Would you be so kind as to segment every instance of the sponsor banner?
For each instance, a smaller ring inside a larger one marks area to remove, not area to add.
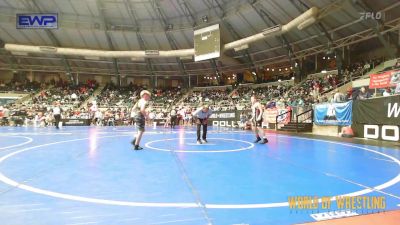
[[[269,108],[265,110],[265,112],[264,116],[265,120],[269,123],[276,123],[276,117],[278,114],[278,110],[275,108]]]
[[[291,107],[288,107],[284,109],[270,108],[266,109],[264,113],[264,118],[266,121],[266,122],[275,124],[276,122],[276,117],[279,115],[277,122],[280,123],[286,124],[290,122],[291,115],[290,111],[289,113],[286,113],[287,112],[291,110]],[[284,114],[285,112],[286,114]]]
[[[335,125],[342,126],[351,125],[352,123],[352,101],[348,101],[350,102],[342,103],[329,103],[319,104],[315,106],[314,111],[314,123],[317,125]]]
[[[90,126],[91,120],[89,119],[63,119],[61,120],[63,125],[64,126]]]
[[[248,110],[231,110],[227,111],[217,111],[212,114],[209,119],[208,125],[226,127],[237,127],[240,123],[240,116],[242,112],[245,112],[247,116],[251,112]],[[280,115],[291,110],[291,109],[292,108],[288,107],[287,108],[278,110],[277,108],[270,109],[266,109],[264,112],[264,124],[275,124],[276,122],[276,116],[281,115],[278,119],[278,123],[282,123],[286,124],[291,121],[290,120],[291,113],[286,113],[288,114]]]
[[[392,71],[387,71],[382,73],[376,74],[372,74],[370,75],[370,79],[369,88],[373,89],[374,88],[384,88],[394,86],[396,86],[396,84],[400,83],[400,70],[390,70]]]
[[[217,121],[218,120],[214,120],[208,123],[208,125],[209,125],[221,127],[238,127],[238,124],[240,123],[239,119],[238,121],[230,120],[231,121],[227,120]]]
[[[367,138],[391,141],[399,141],[400,125],[400,94],[395,96],[391,96],[371,99],[361,100],[354,101],[353,108],[353,121],[352,128],[356,136],[360,137]]]
[[[399,136],[400,130],[400,126],[398,125],[373,125],[366,124],[362,125],[358,125],[354,126],[356,129],[355,133],[358,136],[371,139],[376,139],[388,141],[400,141],[400,134]]]
[[[56,13],[49,13],[41,14],[35,13],[37,14],[17,14],[16,17],[16,28],[19,29],[57,29],[58,27],[58,14]]]
[[[218,120],[230,119],[234,119],[237,118],[237,112],[239,111],[231,110],[229,111],[219,111],[213,112],[209,119]],[[240,113],[239,114],[240,116]]]
[[[242,111],[236,110],[230,110],[228,111],[216,111],[210,116],[208,124],[213,126],[230,127],[236,127],[240,121],[240,115]]]

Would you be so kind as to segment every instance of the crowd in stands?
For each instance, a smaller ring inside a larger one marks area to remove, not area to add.
[[[363,75],[370,70],[374,68],[382,62],[382,60],[378,58],[379,59],[374,59],[367,61],[363,62],[357,62],[350,65],[345,68],[343,74],[343,81],[346,82],[352,80],[359,77]]]
[[[99,106],[100,107],[106,108],[111,107],[128,106],[133,101],[137,99],[138,99],[139,94],[142,89],[137,86],[131,85],[130,85],[126,87],[117,87],[115,84],[111,83],[107,84],[100,94],[100,95],[96,96],[96,102]]]
[[[179,110],[189,111],[195,109],[195,108],[205,104],[210,106],[214,111],[229,110],[234,110],[235,106],[229,95],[232,91],[230,87],[222,87],[224,88],[208,89],[201,89],[195,90],[189,94],[184,98],[179,106]]]
[[[80,115],[80,118],[90,118],[85,108],[79,108],[81,104],[92,95],[97,86],[96,82],[93,80],[88,80],[85,84],[73,85],[61,79],[58,81],[51,80],[40,88],[32,89],[36,91],[28,101],[22,104],[18,105],[13,104],[8,106],[2,106],[2,116],[1,124],[26,125],[34,124],[38,126],[45,126],[53,123],[54,121],[52,113],[52,108],[56,102],[62,105],[64,119],[76,115]]]
[[[205,90],[200,90],[194,91],[189,95],[185,98],[183,100],[184,103],[188,103],[199,104],[205,103],[211,105],[212,105],[219,102],[228,100],[228,96],[231,90],[229,89],[203,89]]]
[[[91,115],[95,118],[95,123],[99,125],[130,124],[132,123],[129,110],[132,106],[139,98],[139,93],[145,88],[130,84],[126,87],[118,87],[113,84],[107,84],[106,86],[93,102],[89,103],[88,107]],[[159,88],[151,90],[152,96],[152,100],[150,106],[149,120],[165,120],[169,115],[169,109],[177,103],[182,97],[185,92],[186,91],[177,86],[176,88],[164,89]]]
[[[37,91],[46,86],[46,84],[42,84],[38,82],[34,81],[31,81],[27,79],[21,82],[14,79],[13,79],[9,82],[7,82],[7,83],[1,80],[0,81],[0,92],[20,92],[29,93]]]
[[[96,87],[97,86],[80,85],[76,85],[72,86],[68,85],[59,85],[61,86],[56,86],[47,90],[42,90],[38,95],[33,97],[31,101],[33,105],[42,105],[46,106],[50,105],[54,102],[57,101],[64,105],[72,105],[77,106],[86,99],[92,94]]]
[[[153,90],[152,97],[153,95],[153,101],[156,102],[160,103],[169,104],[175,103],[180,100],[185,92],[185,91],[180,88],[182,87],[178,87],[174,88],[166,89],[167,88],[162,89],[158,88]]]
[[[358,99],[367,99],[375,95],[365,87],[355,89],[350,88],[345,92],[339,92],[338,86],[363,74],[379,63],[377,60],[369,63],[355,63],[346,68],[341,80],[336,74],[321,74],[314,76],[310,76],[305,80],[293,86],[284,82],[274,83],[274,85],[263,84],[259,85],[241,85],[232,91],[229,87],[198,89],[191,91],[184,97],[187,91],[179,87],[167,89],[158,88],[150,90],[152,94],[152,99],[150,107],[149,123],[156,121],[163,121],[166,126],[172,126],[176,124],[182,124],[189,125],[193,124],[192,112],[203,103],[209,105],[213,111],[235,110],[250,109],[250,96],[257,95],[263,105],[267,108],[285,109],[289,107],[297,114],[309,109],[315,104],[326,102],[343,102]],[[48,83],[42,85],[36,82],[11,82],[7,83],[0,81],[0,91],[6,91],[10,90],[37,91],[30,101],[18,106],[14,105],[2,106],[0,110],[0,124],[11,124],[24,125],[35,124],[39,126],[45,126],[53,123],[52,109],[55,102],[60,103],[62,110],[62,118],[79,119],[90,120],[93,125],[127,125],[132,124],[130,109],[132,105],[138,98],[140,91],[145,88],[130,84],[126,87],[118,87],[112,84],[106,85],[98,95],[93,97],[89,103],[85,104],[93,94],[98,85],[95,81],[89,80],[84,84],[72,85],[62,80],[56,81],[52,80]],[[400,85],[387,88],[376,91],[383,96],[387,96],[400,93]],[[392,79],[397,79],[400,84],[400,75],[396,74]],[[400,63],[396,65],[390,69],[400,68]]]

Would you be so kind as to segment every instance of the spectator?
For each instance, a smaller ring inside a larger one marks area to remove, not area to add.
[[[356,99],[361,100],[367,99],[371,97],[371,95],[368,91],[367,92],[365,87],[361,87],[361,88],[358,94]]]
[[[353,100],[353,91],[352,87],[348,87],[347,92],[347,94],[346,99],[349,100]]]
[[[342,93],[340,92],[336,89],[333,96],[332,102],[335,103],[342,103],[346,101],[346,96]]]
[[[6,107],[8,106],[0,106],[3,109],[0,109],[1,112],[2,110],[2,118],[0,116],[1,121],[2,119],[2,124],[4,125],[8,125],[9,124],[10,110]]]
[[[155,115],[154,111],[151,111],[148,116],[150,126],[151,125],[152,125],[154,121],[155,117]]]
[[[383,95],[384,97],[392,95],[391,94],[391,89],[390,88],[386,88],[383,93]]]
[[[102,126],[102,123],[103,115],[101,111],[102,110],[97,110],[96,112],[95,110],[94,119],[94,124],[97,126]]]
[[[277,100],[276,107],[279,109],[284,109],[285,107],[285,102],[283,98],[279,98],[281,99],[278,101]]]

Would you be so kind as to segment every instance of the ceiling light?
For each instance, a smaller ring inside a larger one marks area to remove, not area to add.
[[[268,28],[263,30],[262,33],[264,36],[268,36],[274,33],[281,31],[282,29],[281,25],[276,25],[276,26]]]
[[[90,60],[100,60],[100,57],[96,56],[84,56],[85,59]]]
[[[12,51],[11,54],[21,56],[28,56],[28,53],[26,52],[16,51]]]
[[[249,45],[247,44],[240,46],[236,48],[234,48],[235,52],[236,52],[250,48],[249,47]]]

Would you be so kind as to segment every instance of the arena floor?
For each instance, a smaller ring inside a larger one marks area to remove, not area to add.
[[[196,145],[195,128],[183,128],[169,129],[148,127],[142,142],[145,151],[133,151],[129,143],[135,131],[133,127],[65,127],[60,130],[49,128],[0,127],[0,224],[14,225],[41,224],[73,225],[94,224],[114,225],[133,224],[143,225],[152,224],[203,225],[208,224],[222,225],[243,224],[258,225],[277,224],[282,225],[314,221],[311,214],[324,212],[320,210],[293,210],[288,207],[288,196],[330,196],[345,195],[386,196],[386,210],[400,209],[400,149],[272,133],[268,133],[269,143],[265,145],[252,143],[254,137],[251,132],[224,128],[209,128],[208,144]],[[366,210],[357,213],[371,213]]]

